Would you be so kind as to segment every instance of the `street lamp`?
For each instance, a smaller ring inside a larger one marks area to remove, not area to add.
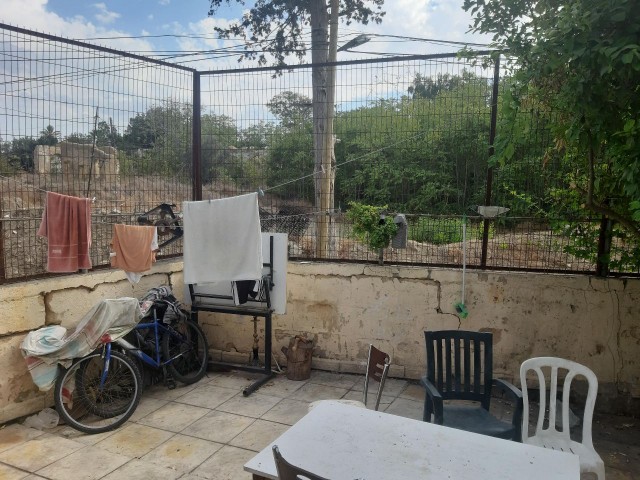
[[[371,37],[365,34],[361,34],[350,40],[345,44],[337,49],[337,51],[346,51],[364,44],[370,41]]]

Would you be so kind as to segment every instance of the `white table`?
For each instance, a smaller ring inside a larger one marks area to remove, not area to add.
[[[443,480],[489,479],[494,480],[580,480],[579,457],[570,454],[476,434],[393,415],[336,403],[327,402],[316,407],[271,444],[244,465],[245,470],[252,473],[254,479],[278,479],[271,447],[277,444],[284,458],[291,463],[331,480],[391,480],[410,479]]]

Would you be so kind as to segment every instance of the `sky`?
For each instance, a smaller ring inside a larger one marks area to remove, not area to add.
[[[239,45],[237,41],[224,41],[216,39],[213,30],[213,26],[224,26],[241,17],[243,7],[232,0],[230,5],[223,3],[214,16],[208,16],[209,0],[106,0],[97,2],[72,0],[2,0],[0,11],[0,22],[74,39],[85,39],[89,42],[137,53],[156,56],[202,70],[237,66],[237,56],[214,59],[190,56],[169,57],[187,52],[226,48]],[[490,41],[489,37],[468,33],[471,17],[461,9],[463,0],[387,0],[383,8],[386,13],[381,24],[364,26],[359,24],[341,25],[339,45],[362,33],[376,35],[369,43],[356,48],[354,52],[340,52],[338,60],[346,60],[371,56],[368,52],[400,54],[414,53],[425,54],[457,51],[459,47],[399,39],[392,36],[438,39],[486,44]],[[254,3],[247,0],[246,5],[250,6]]]
[[[105,0],[96,2],[73,0],[0,0],[0,22],[15,26],[157,58],[204,71],[255,66],[248,62],[238,63],[238,54],[229,55],[229,49],[240,50],[242,43],[238,40],[219,40],[214,33],[214,26],[227,26],[242,16],[243,10],[255,2],[246,0],[244,8],[233,0],[224,3],[213,16],[208,16],[209,0]],[[91,131],[97,110],[102,121],[113,120],[120,131],[125,129],[131,116],[166,100],[188,101],[174,96],[176,89],[158,99],[136,90],[144,84],[145,75],[152,81],[152,72],[138,74],[137,83],[130,79],[120,85],[125,90],[119,95],[102,95],[101,91],[92,90],[92,75],[82,75],[76,88],[69,89],[64,75],[58,79],[55,65],[25,63],[24,67],[52,69],[48,71],[21,72],[23,77],[34,77],[26,84],[7,82],[0,86],[0,95],[5,95],[5,104],[0,110],[0,134],[7,138],[34,135],[48,124],[53,124],[64,135]],[[339,47],[363,32],[372,36],[371,41],[350,51],[339,51],[337,60],[349,60],[386,55],[446,53],[455,52],[461,47],[396,37],[409,37],[489,44],[490,38],[468,33],[471,18],[462,8],[463,0],[386,0],[383,9],[386,13],[381,24],[339,26]],[[262,120],[274,120],[266,106],[276,91],[270,72],[258,80],[251,76],[236,77],[236,95],[244,89],[252,94],[250,102],[229,92],[229,82],[221,76],[203,77],[202,92],[203,112],[229,116],[242,128]],[[336,93],[338,109],[351,109],[366,104],[370,99],[386,98],[406,92],[406,83],[415,73],[408,65],[403,73],[380,64],[368,70],[371,83],[367,89],[343,88]],[[291,75],[280,88],[310,96],[310,78]],[[204,56],[189,53],[223,49],[224,56],[208,54]],[[360,80],[338,78],[338,85],[356,85]],[[345,69],[342,75],[352,76],[361,74],[355,69]],[[104,77],[101,81],[109,83],[115,77]],[[293,56],[289,63],[300,63]],[[108,70],[121,68],[102,66]],[[181,94],[189,93],[188,89],[182,89]],[[310,54],[305,60],[310,63]]]

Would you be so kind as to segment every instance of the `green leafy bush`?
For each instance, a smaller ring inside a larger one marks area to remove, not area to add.
[[[382,215],[387,209],[387,205],[379,207],[361,204],[356,202],[349,202],[350,209],[347,212],[347,218],[353,223],[352,232],[356,238],[366,244],[373,250],[379,250],[388,246],[392,238],[397,232],[397,226],[391,217]]]

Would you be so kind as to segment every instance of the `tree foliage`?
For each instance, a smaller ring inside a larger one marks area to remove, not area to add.
[[[312,120],[312,101],[309,97],[290,91],[285,91],[274,96],[267,105],[268,110],[279,120],[281,126],[289,130],[300,125],[309,124]]]
[[[638,0],[465,0],[464,8],[473,14],[473,31],[492,34],[495,45],[506,50],[513,63],[510,89],[504,105],[503,121],[496,140],[496,159],[505,164],[513,157],[521,131],[513,127],[518,113],[533,111],[547,117],[554,137],[554,150],[559,154],[568,174],[566,179],[571,191],[563,196],[557,195],[555,201],[568,204],[578,196],[580,208],[605,216],[617,222],[630,234],[640,239],[640,21]]]
[[[42,145],[47,145],[52,146],[57,144],[60,136],[60,132],[55,130],[55,129],[52,125],[48,125],[47,127],[40,132],[40,136],[37,141],[37,144]]]
[[[387,212],[387,205],[381,206],[377,206],[367,205],[356,202],[350,202],[347,216],[352,223],[353,227],[353,235],[359,240],[365,243],[373,250],[378,250],[387,247],[393,237],[397,232],[398,226],[393,222],[393,218],[384,214]]]
[[[222,38],[241,37],[245,42],[243,58],[257,59],[260,64],[266,64],[268,55],[273,56],[276,64],[283,65],[286,57],[291,54],[302,60],[310,47],[304,37],[304,30],[310,26],[310,16],[315,4],[319,2],[322,8],[327,9],[326,0],[256,0],[253,6],[243,14],[242,19],[226,28],[216,27],[215,30]],[[365,24],[371,22],[380,23],[384,14],[381,10],[384,0],[341,0],[340,5],[340,16],[347,25],[353,22]],[[213,16],[223,4],[230,4],[233,0],[210,0],[209,16]],[[236,2],[245,5],[244,0],[236,0]]]

